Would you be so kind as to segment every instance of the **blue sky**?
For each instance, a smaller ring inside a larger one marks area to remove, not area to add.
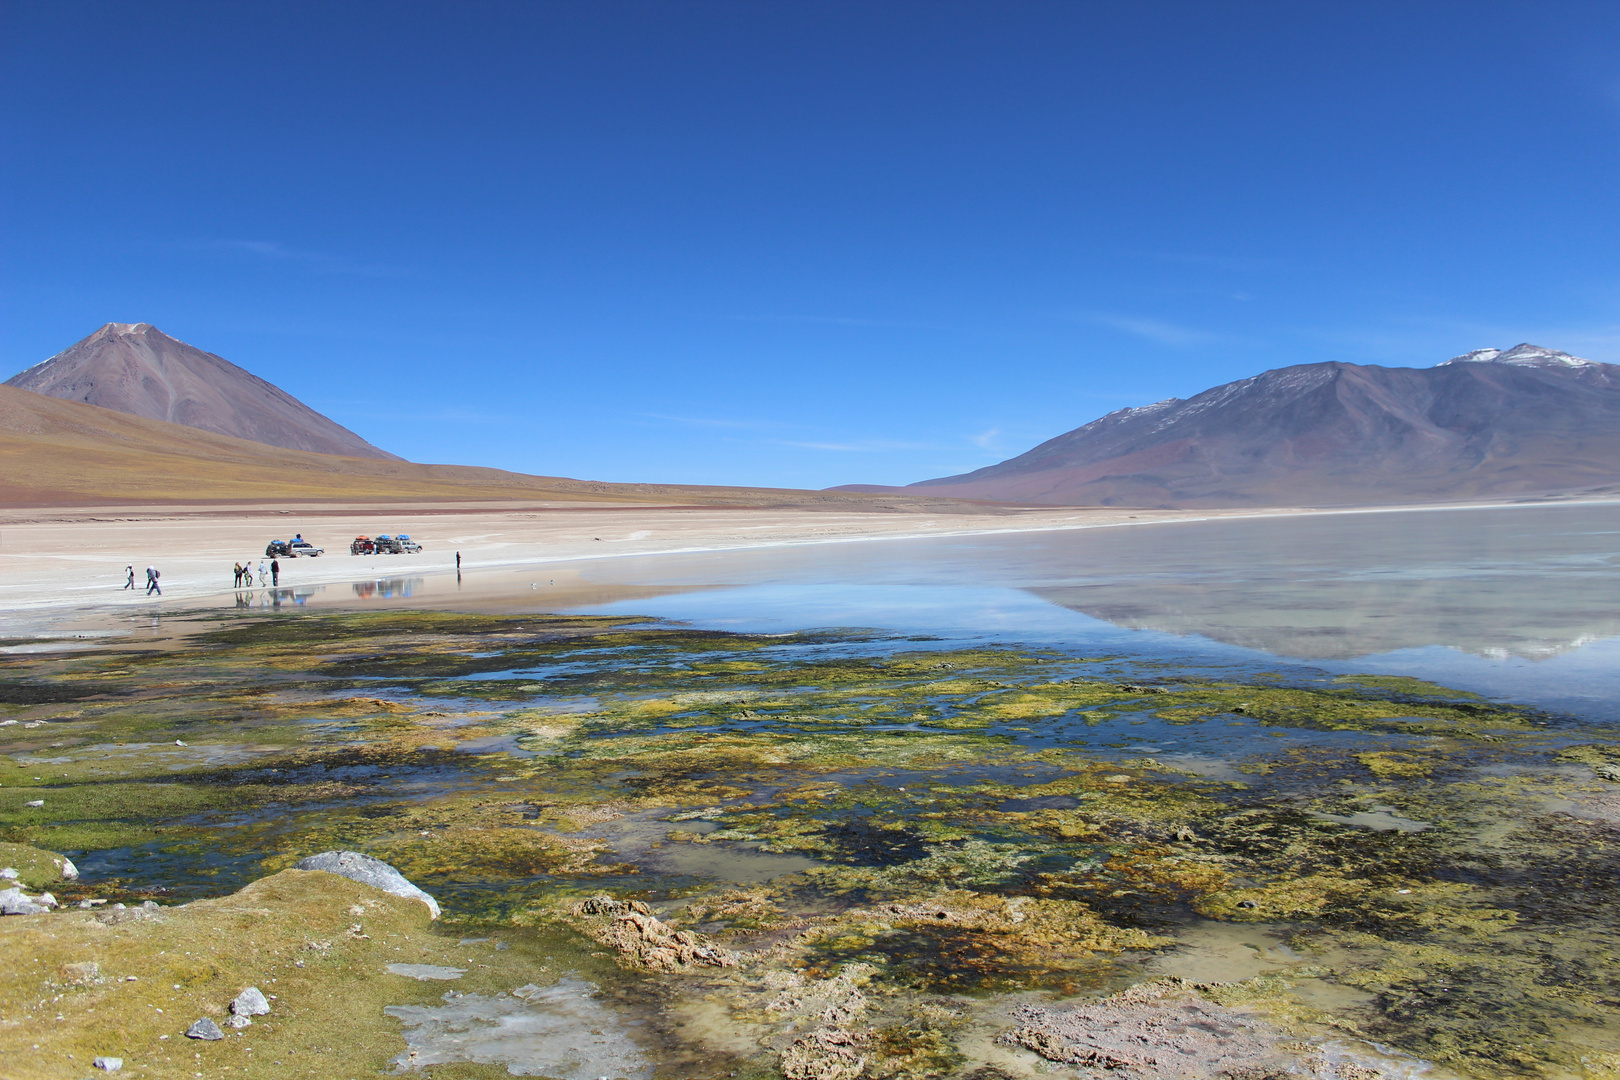
[[[413,458],[603,479],[800,486],[907,482],[981,467],[1104,414],[1294,363],[1337,360],[1423,367],[1472,348],[1533,342],[1616,363],[1620,351],[1620,5],[1568,3],[1042,3],[863,2],[591,3],[0,3],[0,379],[40,361],[110,321],[146,321],[271,380],[380,445]]]

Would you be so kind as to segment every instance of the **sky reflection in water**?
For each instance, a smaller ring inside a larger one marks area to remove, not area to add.
[[[434,604],[504,595],[532,609],[644,614],[729,630],[778,632],[817,627],[867,627],[965,640],[1043,643],[1087,653],[1108,652],[1198,666],[1226,664],[1271,669],[1303,664],[1319,670],[1407,675],[1598,719],[1620,720],[1620,503],[1387,512],[1196,522],[1068,531],[843,543],[606,559],[482,571],[463,582],[444,574],[412,579],[414,601]],[[547,597],[548,580],[574,584]]]

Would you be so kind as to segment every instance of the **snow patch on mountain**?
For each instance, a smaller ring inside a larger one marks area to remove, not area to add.
[[[1556,350],[1548,349],[1527,343],[1522,343],[1507,351],[1491,348],[1478,349],[1449,359],[1436,366],[1444,366],[1461,363],[1498,363],[1524,367],[1580,368],[1600,365],[1596,362]]]

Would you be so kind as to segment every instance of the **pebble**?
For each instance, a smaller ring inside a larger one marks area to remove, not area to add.
[[[118,1057],[103,1056],[99,1056],[94,1059],[93,1064],[95,1068],[110,1072],[121,1070],[123,1066],[123,1059]]]
[[[224,1033],[212,1019],[205,1017],[193,1023],[184,1033],[186,1037],[200,1040],[213,1041],[225,1039]]]

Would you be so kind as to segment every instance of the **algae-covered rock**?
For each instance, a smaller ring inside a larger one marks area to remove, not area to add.
[[[353,851],[329,851],[300,860],[294,867],[299,870],[328,872],[377,888],[397,896],[418,899],[428,906],[433,919],[440,917],[440,907],[433,897],[413,884],[393,867],[378,859]]]
[[[624,963],[668,972],[687,967],[731,967],[737,963],[735,953],[712,944],[702,936],[686,930],[677,930],[655,917],[646,905],[637,901],[619,901],[602,894],[579,902],[571,909],[577,928],[593,939],[616,950]]]
[[[1203,1080],[1210,1077],[1278,1077],[1291,1074],[1292,1055],[1281,1049],[1279,1034],[1258,1017],[1202,999],[1190,984],[1172,980],[1140,985],[1100,1001],[1061,1011],[1026,1005],[1017,1010],[1020,1026],[1002,1037],[1004,1043],[1029,1049],[1047,1060],[1141,1080]]]
[[[18,872],[15,880],[28,888],[39,890],[64,880],[70,881],[78,879],[78,870],[67,857],[56,853],[16,843],[0,843],[0,867],[13,868]]]

